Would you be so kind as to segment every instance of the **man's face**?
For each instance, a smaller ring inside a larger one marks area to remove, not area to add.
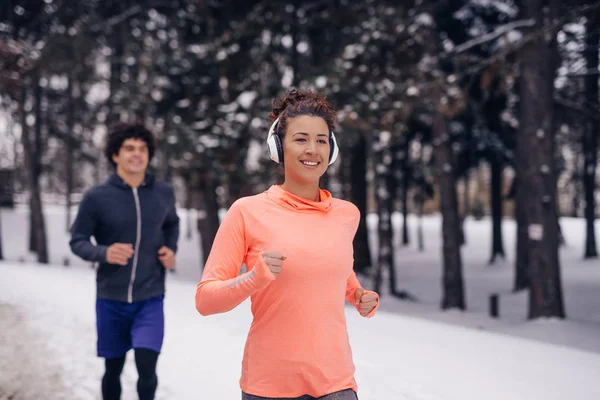
[[[145,174],[149,161],[149,155],[147,143],[141,139],[131,138],[125,140],[119,150],[118,154],[113,155],[112,159],[118,167],[116,169],[128,174]]]

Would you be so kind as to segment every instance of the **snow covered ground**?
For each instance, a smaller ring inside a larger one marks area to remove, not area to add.
[[[383,296],[380,312],[371,320],[362,319],[351,307],[346,310],[355,359],[360,400],[565,399],[591,400],[600,398],[600,388],[597,384],[600,364],[600,261],[585,262],[581,260],[584,226],[582,220],[562,219],[567,245],[561,252],[563,283],[568,319],[526,322],[526,294],[509,295],[513,277],[514,226],[508,220],[504,227],[507,260],[495,266],[487,266],[491,228],[488,221],[467,221],[467,245],[463,250],[468,312],[439,312],[441,266],[440,262],[439,217],[433,216],[425,219],[426,252],[420,253],[412,246],[396,250],[400,286],[419,297],[419,303],[405,303]],[[26,251],[27,225],[25,208],[1,211],[2,234],[6,261],[0,265],[0,399],[99,399],[99,382],[102,372],[102,361],[95,357],[94,270],[69,253],[63,209],[53,207],[45,209],[52,266],[37,265]],[[204,318],[195,311],[193,301],[196,282],[200,275],[197,234],[193,233],[190,242],[185,238],[186,224],[183,217],[181,248],[178,254],[178,272],[169,275],[166,300],[166,332],[164,350],[158,365],[160,383],[157,399],[240,399],[238,383],[243,345],[250,322],[249,306],[246,302],[228,314]],[[129,358],[123,376],[123,400],[134,399],[136,374],[133,359]],[[501,319],[494,320],[487,317],[487,296],[496,291],[504,293],[500,305]],[[61,265],[65,257],[71,261],[68,269]],[[411,220],[412,232],[417,225]]]

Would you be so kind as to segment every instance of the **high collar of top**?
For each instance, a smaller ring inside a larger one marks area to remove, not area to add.
[[[280,185],[273,185],[266,192],[267,197],[286,208],[293,210],[306,211],[328,212],[331,208],[332,204],[332,196],[330,192],[323,189],[319,189],[320,197],[320,201],[312,201],[293,194],[282,189]]]

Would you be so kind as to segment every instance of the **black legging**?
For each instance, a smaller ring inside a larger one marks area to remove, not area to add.
[[[110,358],[105,359],[105,372],[102,381],[101,387],[103,400],[119,400],[121,395],[121,388],[120,377],[125,361],[125,356],[118,358]]]
[[[159,353],[151,350],[141,348],[135,350],[135,361],[138,373],[137,389],[140,400],[153,400],[158,382],[156,371],[156,365]],[[102,379],[102,392],[103,400],[120,400],[121,390],[120,376],[125,362],[125,356],[119,358],[105,359],[105,373]]]

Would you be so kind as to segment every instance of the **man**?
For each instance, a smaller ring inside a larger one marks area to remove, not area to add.
[[[152,133],[140,124],[118,124],[107,136],[105,155],[116,170],[106,182],[91,189],[84,195],[76,218],[73,224],[70,245],[72,251],[84,260],[98,262],[96,311],[97,327],[97,355],[105,359],[105,371],[101,384],[103,400],[120,399],[121,391],[120,377],[128,350],[133,348],[139,377],[137,387],[140,400],[150,400],[154,398],[157,385],[156,364],[162,345],[164,333],[163,301],[165,290],[165,269],[174,269],[179,231],[179,219],[176,213],[174,192],[169,185],[156,181],[147,169],[156,147]],[[96,244],[89,241],[93,236]]]

